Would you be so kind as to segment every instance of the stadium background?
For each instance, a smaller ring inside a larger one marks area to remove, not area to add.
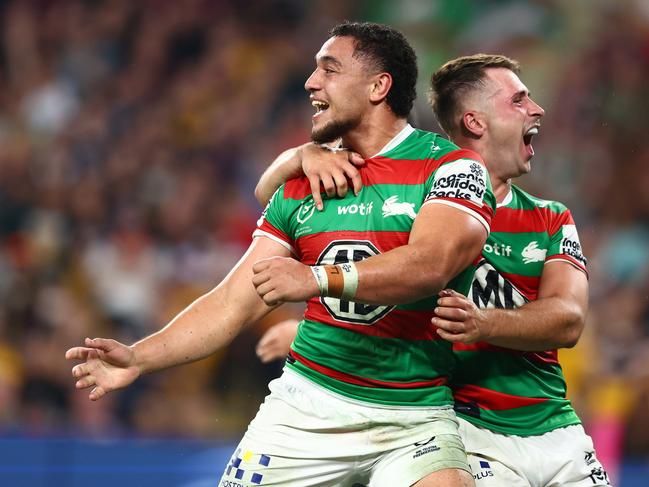
[[[531,193],[565,202],[573,211],[590,265],[591,303],[587,327],[577,348],[561,353],[572,399],[595,441],[600,457],[620,486],[646,485],[649,474],[649,148],[649,1],[559,0],[243,1],[13,0],[0,3],[0,485],[9,485],[148,485],[214,485],[235,442],[266,393],[266,383],[280,372],[281,363],[262,367],[252,350],[263,329],[281,318],[301,313],[300,306],[285,309],[247,330],[227,350],[199,363],[147,377],[135,386],[94,403],[75,390],[63,352],[87,336],[107,336],[130,342],[157,329],[192,299],[220,280],[247,246],[260,209],[253,198],[253,186],[264,168],[282,149],[307,141],[312,111],[302,87],[328,29],[341,19],[384,21],[404,31],[417,50],[420,68],[419,96],[413,118],[420,128],[436,129],[424,97],[430,73],[451,57],[478,51],[504,53],[523,62],[523,79],[547,112],[536,148],[532,174],[520,182]]]

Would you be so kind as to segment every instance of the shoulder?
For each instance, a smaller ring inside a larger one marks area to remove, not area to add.
[[[460,149],[457,145],[440,134],[419,129],[413,129],[409,136],[395,148],[382,155],[393,159],[422,160],[434,160],[440,162],[456,160],[467,158],[473,159],[481,161],[481,157],[474,152],[464,149]]]
[[[557,214],[561,214],[569,211],[567,207],[563,203],[552,200],[543,199],[533,195],[525,191],[516,185],[512,185],[512,191],[519,204],[525,209],[534,209],[536,208]]]
[[[278,199],[279,198],[283,200],[302,200],[311,194],[311,190],[309,180],[304,176],[292,179],[285,182],[278,190],[274,198]]]
[[[539,219],[546,228],[549,233],[554,234],[566,225],[574,226],[575,224],[571,213],[567,206],[560,202],[552,200],[544,199],[534,196],[515,185],[512,185],[512,192],[514,193],[515,205],[519,210],[528,210],[523,212],[530,217]],[[536,214],[536,217],[531,216]]]

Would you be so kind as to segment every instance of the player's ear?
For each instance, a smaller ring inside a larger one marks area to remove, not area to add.
[[[486,128],[486,120],[482,117],[480,112],[474,111],[468,111],[463,114],[461,123],[462,127],[462,132],[466,135],[476,138],[479,138],[483,135]]]
[[[380,73],[375,76],[370,89],[370,101],[377,103],[381,101],[386,98],[392,85],[392,78],[390,74],[383,72],[385,73]]]

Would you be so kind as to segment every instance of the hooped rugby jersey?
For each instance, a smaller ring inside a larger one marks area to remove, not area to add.
[[[488,231],[495,207],[495,201],[485,167],[476,153],[461,149],[439,135],[415,129],[408,125],[377,155],[369,159],[360,172],[364,186],[357,197],[350,191],[345,198],[328,199],[322,212],[316,210],[307,178],[289,180],[277,190],[260,219],[254,235],[272,238],[287,247],[302,262],[308,265],[335,264],[361,260],[406,244],[414,220],[421,206],[427,204],[446,204],[467,212],[484,224]],[[367,305],[328,297],[316,297],[309,301],[287,360],[288,367],[330,390],[353,399],[377,404],[426,407],[452,404],[451,392],[447,384],[454,359],[450,343],[439,338],[430,322],[436,302],[435,297],[396,306]],[[468,291],[474,268],[468,268],[449,284],[462,293]]]
[[[566,384],[557,356],[557,350],[541,352],[521,352],[484,343],[454,345],[457,362],[452,382],[456,413],[468,421],[497,432],[522,436],[539,435],[557,428],[581,423],[566,397]],[[583,255],[574,221],[569,210],[561,203],[534,198],[515,185],[506,199],[498,208],[492,222],[491,232],[484,247],[468,296],[481,308],[515,308],[536,299],[543,267],[557,261],[565,261],[586,273],[586,260]]]

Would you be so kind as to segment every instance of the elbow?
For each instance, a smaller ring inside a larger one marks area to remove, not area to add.
[[[446,276],[439,272],[429,270],[422,273],[421,268],[409,274],[412,278],[411,285],[412,290],[410,295],[416,295],[418,299],[420,299],[432,296],[436,296],[441,290],[445,288],[449,280]]]
[[[585,313],[575,310],[575,312],[571,313],[566,323],[562,348],[572,348],[576,346],[580,338],[584,328],[585,320]]]
[[[269,200],[265,197],[261,183],[258,183],[254,190],[254,195],[255,197],[262,207],[265,207]]]

